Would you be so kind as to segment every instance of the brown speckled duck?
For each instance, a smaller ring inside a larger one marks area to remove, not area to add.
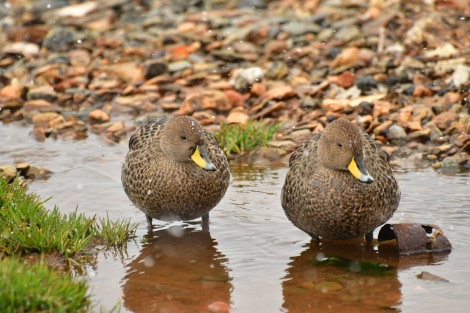
[[[389,164],[389,155],[368,135],[360,131],[356,126],[346,119],[340,118],[328,125],[323,132],[313,134],[296,149],[289,161],[289,168],[281,194],[282,206],[289,220],[297,227],[310,235],[316,240],[320,238],[335,240],[358,238],[365,235],[367,240],[371,242],[374,229],[389,220],[399,205],[400,193],[398,185]]]
[[[129,150],[122,168],[121,178],[125,193],[134,204],[146,214],[149,227],[151,227],[153,218],[166,221],[183,220],[190,220],[202,217],[203,227],[208,227],[209,211],[222,199],[229,185],[230,175],[228,161],[218,145],[216,138],[206,130],[193,118],[186,116],[178,116],[171,119],[157,119],[149,120],[131,136],[129,143]]]

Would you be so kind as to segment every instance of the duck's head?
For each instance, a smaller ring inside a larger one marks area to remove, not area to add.
[[[375,180],[370,176],[363,163],[364,155],[364,141],[362,133],[356,126],[346,119],[340,118],[329,124],[322,133],[319,143],[318,152],[320,161],[322,165],[328,168],[338,170],[347,170],[357,179],[361,182],[366,183],[371,183]]]
[[[216,166],[212,163],[207,154],[204,143],[203,129],[199,123],[193,118],[186,116],[177,116],[168,121],[164,128],[162,130],[160,141],[160,147],[163,153],[170,159],[177,162],[192,162],[203,169],[211,171],[216,170]]]

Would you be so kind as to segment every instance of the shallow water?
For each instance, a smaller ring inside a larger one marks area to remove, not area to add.
[[[120,167],[127,149],[126,143],[111,145],[92,135],[84,141],[60,140],[48,139],[42,144],[27,136],[31,128],[12,125],[0,125],[0,136],[3,144],[0,153],[0,164],[26,162],[49,169],[53,172],[48,180],[30,182],[30,190],[45,198],[52,197],[45,205],[51,209],[56,204],[64,214],[77,209],[89,216],[109,214],[112,219],[129,218],[139,225],[136,238],[129,242],[125,251],[98,252],[95,262],[86,267],[86,276],[92,288],[92,297],[98,311],[101,306],[109,309],[121,300],[123,312],[211,312],[210,304],[230,303],[232,312],[317,312],[329,310],[340,312],[467,312],[470,305],[470,269],[467,265],[470,254],[468,235],[470,220],[470,174],[445,176],[430,169],[419,169],[401,164],[395,169],[402,192],[401,203],[391,222],[433,223],[439,225],[454,247],[450,255],[402,257],[376,245],[369,247],[358,241],[339,244],[312,245],[308,236],[293,226],[285,217],[279,199],[286,168],[258,170],[246,167],[232,168],[232,181],[225,197],[211,213],[210,233],[202,232],[200,222],[164,224],[157,225],[152,233],[148,233],[144,214],[130,204],[120,185]],[[312,260],[322,256],[341,256],[363,262],[376,261],[394,266],[388,276],[370,276],[339,268],[312,266]],[[423,271],[443,278],[436,281],[418,278]]]

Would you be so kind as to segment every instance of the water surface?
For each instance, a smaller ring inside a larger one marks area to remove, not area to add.
[[[89,216],[109,214],[111,219],[128,218],[139,225],[136,238],[130,241],[125,250],[100,252],[84,273],[92,288],[92,297],[98,312],[100,306],[110,309],[119,300],[123,305],[122,312],[209,312],[215,308],[211,304],[229,303],[232,308],[230,312],[319,312],[330,310],[337,312],[467,312],[470,305],[470,283],[468,227],[470,223],[470,176],[466,174],[442,175],[428,168],[420,169],[401,161],[396,172],[402,192],[401,204],[390,222],[432,223],[439,225],[454,247],[450,255],[399,257],[389,249],[366,245],[362,242],[356,241],[339,244],[312,244],[308,236],[293,226],[286,218],[280,205],[280,192],[287,169],[255,169],[248,167],[232,167],[232,180],[225,197],[211,213],[210,232],[203,232],[198,221],[187,223],[159,224],[149,234],[144,215],[129,202],[120,185],[120,168],[127,149],[126,143],[112,145],[91,134],[89,138],[82,141],[48,139],[41,144],[28,136],[29,128],[11,124],[0,126],[0,135],[3,145],[0,155],[0,164],[25,162],[43,167],[53,172],[48,180],[30,182],[29,189],[44,198],[53,197],[45,204],[49,209],[56,205],[65,213],[78,209]],[[373,261],[392,265],[393,269],[385,276],[360,275],[353,270],[313,266],[311,261],[324,256],[340,256],[363,262]],[[438,276],[438,280],[420,279],[422,271]]]

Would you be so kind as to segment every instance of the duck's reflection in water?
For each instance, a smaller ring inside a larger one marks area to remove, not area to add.
[[[146,236],[146,242],[139,256],[128,265],[123,290],[124,306],[133,312],[210,312],[211,305],[219,303],[229,304],[232,285],[225,264],[227,260],[216,248],[216,242],[210,235],[209,231],[202,231],[189,225],[185,224],[155,231]]]
[[[284,302],[283,306],[288,313],[307,312],[322,312],[326,311],[337,312],[400,312],[399,306],[401,302],[401,285],[397,275],[398,270],[413,266],[430,264],[446,259],[446,255],[435,256],[425,255],[399,257],[395,245],[368,245],[362,240],[327,242],[320,245],[312,241],[301,254],[292,258],[282,285]],[[331,260],[331,257],[336,257],[338,262],[334,265],[314,265],[319,260]],[[385,264],[391,267],[385,271],[378,264]],[[345,259],[353,261],[348,263]]]

